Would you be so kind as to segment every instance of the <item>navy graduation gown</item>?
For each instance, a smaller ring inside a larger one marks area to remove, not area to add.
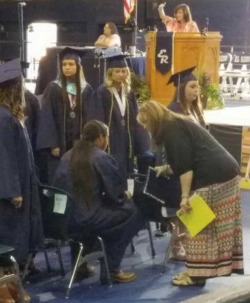
[[[31,144],[33,152],[33,154],[36,150],[36,142],[38,123],[38,117],[40,109],[40,106],[38,98],[32,93],[28,90],[25,90],[25,101],[26,105],[24,110],[25,116],[25,125],[27,129]]]
[[[141,155],[150,149],[149,145],[149,137],[147,133],[137,121],[136,119],[138,111],[138,107],[135,95],[132,91],[127,95],[127,105],[124,120],[121,114],[118,104],[115,98],[106,87],[103,83],[97,90],[95,98],[96,118],[101,120],[109,126],[110,135],[109,148],[109,152],[113,155],[117,162],[123,179],[124,188],[126,188],[127,176],[129,172],[133,172],[134,166],[134,156]],[[122,124],[125,120],[125,125]]]
[[[126,248],[133,236],[137,234],[140,229],[144,226],[145,222],[140,212],[137,211],[132,201],[127,199],[124,193],[122,181],[116,162],[113,158],[101,149],[95,148],[91,154],[92,158],[91,161],[94,166],[96,173],[96,181],[93,192],[92,205],[91,210],[87,209],[83,201],[77,201],[73,202],[72,219],[72,228],[75,234],[81,232],[82,236],[87,232],[102,236],[104,240],[110,271],[118,270]],[[69,162],[71,155],[71,150],[63,156],[55,174],[53,185],[61,188],[72,194],[72,186],[70,178]]]
[[[66,143],[79,139],[81,127],[86,123],[87,119],[89,103],[91,98],[92,92],[91,86],[87,83],[82,93],[82,105],[77,104],[76,109],[76,118],[72,119],[69,116],[70,107],[69,106],[70,102],[69,101],[64,105],[63,101],[62,92],[62,88],[57,81],[54,81],[49,84],[45,91],[41,101],[41,109],[39,117],[38,131],[37,144],[37,149],[51,148],[60,147],[62,155],[73,146],[66,148]],[[72,120],[76,120],[76,125],[73,126],[74,130],[72,132],[73,138],[67,137],[67,126],[71,124]],[[80,126],[80,120],[82,123]]]
[[[10,245],[15,247],[15,256],[19,264],[24,263],[30,251],[34,251],[41,247],[43,242],[42,233],[42,223],[37,179],[35,173],[32,152],[26,129],[21,124],[6,107],[0,106],[0,242]],[[15,208],[10,202],[11,199],[18,196],[23,196],[23,202],[21,208]]]
[[[69,98],[65,105],[63,101],[62,88],[58,82],[54,81],[49,84],[45,91],[41,101],[41,110],[39,116],[37,139],[37,145],[36,147],[39,152],[40,180],[45,183],[50,183],[56,168],[59,162],[59,158],[51,156],[51,148],[60,147],[61,156],[72,147],[74,142],[80,138],[81,127],[86,123],[91,100],[92,90],[91,86],[87,83],[81,95],[81,104],[77,104],[75,110],[76,116],[73,120],[70,116],[70,103]]]

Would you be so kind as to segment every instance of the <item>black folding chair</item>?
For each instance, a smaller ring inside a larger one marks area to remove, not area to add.
[[[0,284],[10,283],[11,282],[15,282],[17,285],[19,293],[20,298],[19,302],[24,302],[23,299],[25,293],[24,292],[22,285],[21,277],[20,276],[19,267],[13,255],[15,248],[10,246],[0,243],[0,266],[2,267],[11,266],[13,272],[0,277]]]
[[[176,190],[177,194],[172,194],[171,199],[169,195],[165,197],[170,204],[168,210],[171,212],[168,212],[168,217],[164,218],[161,218],[161,223],[167,223],[167,230],[166,234],[170,237],[166,250],[166,252],[163,264],[163,274],[165,271],[167,262],[171,256],[171,248],[173,244],[173,239],[172,235],[173,225],[170,220],[170,218],[175,216],[175,206],[173,201],[171,200],[177,200],[179,199],[178,192],[178,187],[175,183],[175,181],[170,181],[172,182],[174,191]],[[135,173],[136,174],[131,174],[130,177],[133,177],[135,181],[135,191],[136,189],[136,183],[138,187],[137,192],[138,192],[142,194],[142,187],[143,189],[145,184],[146,178],[147,177],[145,174],[141,174]],[[152,256],[153,259],[155,256],[155,251],[153,241],[151,226],[149,221],[148,220],[146,228],[148,229]],[[166,191],[170,191],[171,183],[170,185],[168,180],[168,185],[167,182],[161,185],[165,188]],[[152,204],[152,199],[147,197],[145,194],[145,199],[149,199],[148,202]],[[134,253],[135,249],[132,241],[131,246],[131,248]],[[153,203],[157,203],[159,202],[155,202]],[[165,187],[163,186],[166,185]]]
[[[62,189],[52,186],[44,185],[40,185],[41,204],[45,238],[49,244],[54,243],[57,250],[61,271],[62,275],[65,275],[61,252],[61,246],[63,243],[73,241],[78,243],[79,249],[67,289],[66,294],[66,298],[69,298],[70,291],[78,268],[82,263],[103,258],[108,284],[112,285],[104,244],[102,238],[98,236],[97,239],[100,244],[101,250],[99,251],[92,252],[84,256],[82,254],[84,247],[84,243],[79,239],[79,235],[75,235],[70,234],[69,229],[70,220],[72,204],[72,196]],[[48,256],[45,248],[45,256],[48,269],[50,269]]]
[[[154,246],[153,239],[152,231],[150,221],[146,222],[146,226],[145,226],[148,232],[150,245],[151,251],[151,255],[153,259],[155,258],[156,254]],[[145,181],[146,176],[145,174],[137,173],[132,173],[128,175],[130,176],[128,177],[132,178],[136,182],[144,183]],[[131,242],[131,252],[134,254],[136,252],[133,240]]]

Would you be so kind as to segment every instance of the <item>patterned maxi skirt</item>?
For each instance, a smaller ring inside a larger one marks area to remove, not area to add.
[[[212,277],[228,275],[235,273],[243,274],[243,244],[241,218],[241,206],[239,182],[239,176],[229,181],[196,190],[197,194],[201,195],[211,208],[216,215],[216,219],[211,223],[196,236],[188,239],[186,250],[186,264],[187,272],[190,277],[203,277],[207,278]]]

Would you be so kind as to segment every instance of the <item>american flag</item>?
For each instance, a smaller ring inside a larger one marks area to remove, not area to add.
[[[135,7],[136,1],[137,0],[124,0],[124,9],[125,23],[127,22],[130,17],[131,14]]]

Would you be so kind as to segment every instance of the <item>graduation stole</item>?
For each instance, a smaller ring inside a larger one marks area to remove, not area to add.
[[[129,159],[132,159],[132,145],[130,129],[130,121],[129,106],[128,97],[126,93],[125,96],[125,106],[124,119],[128,118],[127,119],[127,130],[129,138]],[[108,88],[109,92],[110,90],[111,98],[111,103],[109,115],[108,125],[109,129],[111,125],[111,121],[114,107],[114,99],[113,86],[112,88]],[[109,154],[111,153],[110,146],[110,138],[109,141],[108,148],[108,152]],[[126,116],[126,112],[127,110],[127,114]]]

